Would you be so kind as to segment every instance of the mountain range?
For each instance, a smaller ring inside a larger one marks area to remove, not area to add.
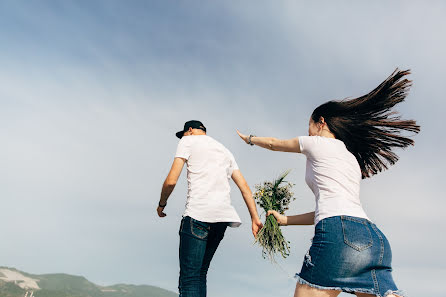
[[[178,297],[177,293],[153,286],[145,285],[139,285],[119,284],[108,286],[100,286],[93,283],[81,276],[77,276],[59,273],[60,274],[48,274],[36,275],[20,271],[14,268],[4,267],[0,267],[0,297],[84,297]]]

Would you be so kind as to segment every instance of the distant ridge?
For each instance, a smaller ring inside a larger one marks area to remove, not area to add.
[[[76,276],[62,273],[58,274],[51,274],[35,275],[20,271],[14,268],[4,267],[0,267],[0,297],[24,297],[27,293],[27,297],[33,296],[34,297],[178,297],[177,293],[153,286],[145,285],[138,285],[118,284],[110,286],[100,286],[93,283],[81,276]]]

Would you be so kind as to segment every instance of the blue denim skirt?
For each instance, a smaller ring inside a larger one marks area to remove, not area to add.
[[[392,256],[389,242],[376,225],[366,219],[348,216],[336,216],[321,220],[315,227],[315,233],[311,247],[305,256],[301,271],[297,276],[299,283],[322,289],[340,290],[349,293],[365,293],[383,297],[393,293],[399,296],[404,296],[403,292],[397,288],[392,277],[391,260]]]

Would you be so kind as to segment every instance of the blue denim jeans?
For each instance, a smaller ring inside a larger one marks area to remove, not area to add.
[[[182,219],[179,233],[180,237],[179,258],[180,265],[179,288],[180,297],[206,297],[206,282],[207,272],[211,261],[220,243],[224,236],[225,231],[228,225],[227,223],[210,223],[202,222],[187,216]]]

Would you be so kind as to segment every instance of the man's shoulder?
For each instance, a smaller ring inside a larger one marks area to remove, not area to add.
[[[212,137],[207,135],[190,135],[192,136],[187,136],[182,138],[179,143],[179,144],[188,146],[201,145],[208,147],[208,148],[217,147],[221,150],[223,150],[228,153],[232,155],[231,151],[224,145],[220,142]]]
[[[205,138],[201,137],[207,135],[191,135],[189,136],[185,136],[180,139],[179,142],[180,145],[189,144],[191,144],[205,141]]]
[[[211,137],[209,137],[209,141],[213,142],[215,145],[220,147],[229,153],[231,153],[230,151],[225,145]]]

